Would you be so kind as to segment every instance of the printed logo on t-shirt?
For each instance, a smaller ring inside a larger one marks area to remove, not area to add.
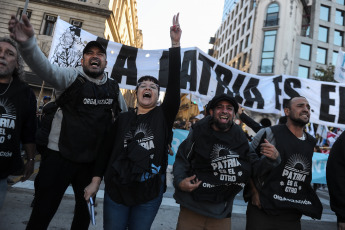
[[[282,179],[280,183],[280,186],[284,187],[284,191],[287,193],[291,193],[295,194],[299,192],[298,191],[302,190],[302,185],[301,185],[306,179],[306,178],[310,173],[310,165],[308,162],[307,158],[300,154],[293,154],[288,160],[283,170],[282,175]]]
[[[241,166],[240,162],[238,160],[239,156],[236,152],[232,151],[226,146],[219,144],[215,144],[213,147],[210,157],[211,157],[211,165],[213,169],[214,173],[213,171],[214,176],[217,176],[220,181],[232,182],[236,182],[237,177],[241,177],[243,173],[242,170],[237,170],[239,171],[235,172],[237,168]]]
[[[138,125],[134,133],[134,137],[132,133],[132,132],[129,131],[125,136],[124,139],[124,147],[127,147],[127,144],[128,140],[135,140],[143,147],[148,150],[154,149],[155,148],[153,140],[154,140],[154,136],[152,131],[149,125],[145,123],[142,123]],[[153,156],[154,155],[150,156],[153,157]]]
[[[13,104],[7,101],[9,100],[3,98],[1,99],[0,100],[0,144],[2,144],[6,145],[6,141],[7,141],[11,140],[12,136],[12,134],[14,134],[16,119],[16,110]],[[11,157],[13,152],[9,151],[0,151],[0,157]]]

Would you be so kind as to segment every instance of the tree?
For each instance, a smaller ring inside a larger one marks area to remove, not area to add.
[[[321,68],[314,72],[313,76],[315,80],[331,82],[335,82],[334,77],[334,72],[335,66],[330,63],[326,68],[321,67]]]

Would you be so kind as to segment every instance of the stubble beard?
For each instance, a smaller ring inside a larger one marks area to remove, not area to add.
[[[99,70],[99,71],[94,72],[90,71],[85,67],[84,66],[83,70],[86,75],[94,79],[95,79],[104,74],[104,68]]]
[[[293,117],[289,117],[290,119],[293,123],[294,124],[299,127],[303,127],[302,128],[307,124],[309,123],[309,118],[307,122],[302,120],[302,119],[295,118]]]

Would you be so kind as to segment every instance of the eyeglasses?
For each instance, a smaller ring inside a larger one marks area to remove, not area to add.
[[[148,84],[140,82],[139,84],[138,82],[138,88],[145,89],[145,88],[149,88],[153,90],[158,90],[159,86],[158,84],[153,84],[155,83],[149,84]]]

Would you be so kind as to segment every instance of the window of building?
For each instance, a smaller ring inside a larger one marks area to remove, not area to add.
[[[245,43],[246,47],[249,47],[250,43],[250,35],[247,35],[246,38],[246,42]]]
[[[19,21],[22,15],[23,11],[23,9],[21,8],[19,8],[17,14],[17,18]],[[31,18],[32,10],[28,10],[27,9],[26,14],[29,20]]]
[[[279,5],[277,3],[273,3],[268,6],[267,11],[265,25],[266,27],[270,26],[274,26],[278,25],[279,20],[278,15],[279,17]]]
[[[228,61],[228,54],[226,54],[225,63],[229,62]]]
[[[328,33],[329,29],[327,27],[319,26],[318,40],[326,43],[328,42]]]
[[[241,35],[243,35],[245,31],[245,23],[243,23],[242,27],[242,31]]]
[[[251,16],[248,20],[247,25],[247,29],[248,31],[251,27],[252,22],[252,18]]]
[[[244,43],[243,39],[240,43],[239,50],[240,48],[239,52],[242,52],[243,46],[243,41]]]
[[[56,22],[57,17],[52,15],[45,15],[45,19],[43,23],[43,29],[42,34],[45,35],[51,36],[53,32],[55,22]]]
[[[320,69],[316,69],[314,73],[314,75],[320,77],[324,76],[324,74]]]
[[[275,44],[277,31],[275,30],[271,30],[273,31],[265,31],[264,34],[264,40],[262,52],[260,71],[260,73],[273,73],[273,67],[275,51]]]
[[[241,65],[241,58],[242,57],[238,58],[237,63],[237,69],[240,69]]]
[[[329,21],[330,9],[329,7],[322,5],[321,4],[320,11],[320,19],[325,21]]]
[[[302,42],[300,52],[300,58],[306,60],[310,60],[311,45],[307,44],[303,44]]]
[[[244,53],[243,58],[243,62],[242,66],[243,68],[246,64],[247,57],[247,53]]]
[[[87,2],[87,0],[77,0],[83,2]]]
[[[232,58],[232,55],[233,51],[232,50],[230,51],[229,60],[233,59]]]
[[[304,78],[308,78],[309,76],[309,68],[304,66],[299,66],[298,71],[298,77]]]
[[[247,14],[248,7],[247,6],[244,10],[244,18],[246,18]]]
[[[235,41],[235,34],[233,34],[232,37],[231,41],[231,45],[233,45]]]
[[[237,20],[235,20],[233,26],[234,24],[234,31],[236,28],[237,24]]]
[[[336,0],[336,3],[343,5],[345,5],[345,0]]]
[[[332,65],[334,65],[335,66],[337,62],[338,54],[338,52],[337,51],[333,51],[332,56]]]
[[[70,19],[70,24],[77,27],[81,28],[83,23],[83,21],[76,19]]]
[[[237,50],[238,46],[236,44],[234,51],[234,56],[235,58],[237,54]]]
[[[344,33],[341,31],[335,30],[334,33],[334,44],[339,46],[343,46],[343,41]]]
[[[344,11],[338,10],[336,10],[335,19],[335,23],[339,25],[344,26]]]
[[[238,29],[236,33],[236,40],[238,40],[240,35],[240,29]]]
[[[326,64],[327,50],[323,48],[318,47],[317,50],[316,61],[317,63]]]

